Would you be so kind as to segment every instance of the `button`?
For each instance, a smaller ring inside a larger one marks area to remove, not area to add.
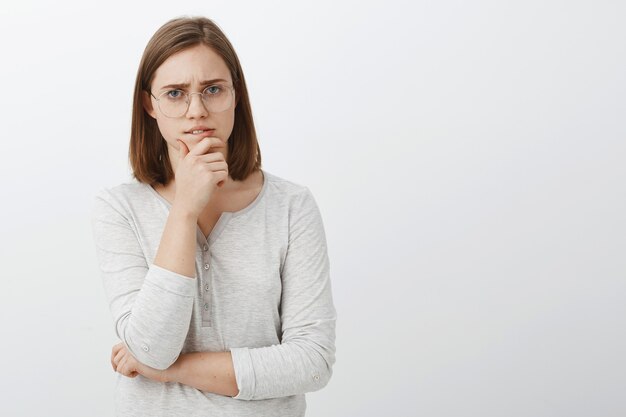
[[[204,267],[205,270],[208,270],[209,268],[209,264],[205,264]]]
[[[206,251],[208,250],[208,245],[205,244],[203,247],[203,250]]]
[[[149,352],[149,348],[146,344],[142,344],[142,346],[141,346],[143,350],[147,352],[148,350]]]
[[[318,374],[314,374],[313,378],[317,381],[319,381],[320,378]]]
[[[209,304],[207,303],[204,304],[204,309],[207,310],[209,309]]]
[[[209,291],[209,284],[206,284],[205,286],[205,290],[208,291]]]

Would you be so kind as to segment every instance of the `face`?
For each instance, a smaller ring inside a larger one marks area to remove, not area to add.
[[[217,83],[224,85],[233,86],[230,72],[223,59],[208,46],[200,44],[177,53],[171,56],[156,70],[154,78],[150,88],[153,95],[158,98],[164,91],[173,96],[181,95],[176,90],[188,92],[202,92],[206,87]],[[207,111],[199,93],[190,96],[189,108],[186,113],[179,117],[174,118],[166,117],[159,108],[157,100],[148,93],[144,92],[143,104],[147,113],[157,121],[158,127],[167,144],[170,158],[178,154],[179,144],[176,139],[181,138],[189,145],[190,152],[203,137],[212,136],[219,138],[226,142],[231,134],[234,124],[234,116],[236,104],[235,96],[229,108],[219,113],[214,113]],[[194,134],[189,131],[196,126],[205,126],[211,129],[215,129],[214,133]],[[190,84],[185,87],[166,87],[172,84]],[[211,80],[220,80],[209,83],[202,82]]]

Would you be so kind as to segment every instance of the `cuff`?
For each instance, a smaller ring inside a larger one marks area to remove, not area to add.
[[[169,292],[179,295],[192,297],[195,295],[197,282],[195,278],[191,278],[166,269],[156,265],[153,263],[150,267],[145,279],[147,281]]]
[[[242,400],[251,400],[254,394],[255,388],[255,375],[249,349],[244,347],[245,348],[233,348],[230,350],[235,374],[236,381],[239,391],[237,395],[231,398]]]

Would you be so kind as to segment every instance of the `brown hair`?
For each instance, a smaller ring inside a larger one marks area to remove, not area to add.
[[[227,160],[229,176],[234,180],[244,180],[251,174],[261,169],[261,154],[256,135],[248,93],[242,68],[232,45],[218,26],[207,17],[179,17],[169,21],[159,28],[149,41],[144,51],[137,74],[133,99],[129,160],[134,179],[152,185],[159,183],[165,185],[175,176],[171,166],[166,142],[159,130],[156,120],[149,116],[142,105],[142,91],[149,92],[155,73],[159,66],[172,55],[185,49],[201,44],[209,46],[223,59],[229,69],[235,90],[236,104],[233,130],[227,142],[228,146]]]

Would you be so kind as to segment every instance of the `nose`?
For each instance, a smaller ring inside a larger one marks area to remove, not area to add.
[[[189,107],[187,113],[187,117],[194,118],[205,117],[209,114],[202,99],[202,93],[189,93]],[[194,95],[198,95],[197,100],[194,100]]]

